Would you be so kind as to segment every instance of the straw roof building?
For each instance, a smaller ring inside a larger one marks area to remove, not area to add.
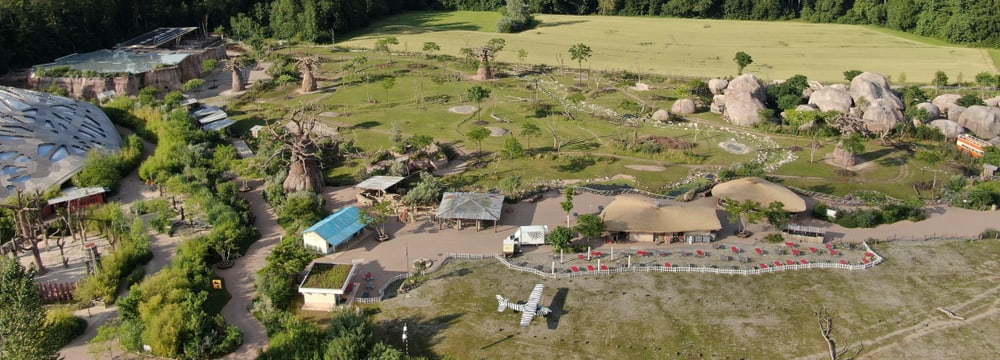
[[[806,210],[806,204],[804,199],[790,190],[782,186],[760,178],[754,177],[748,177],[730,181],[716,185],[712,190],[712,195],[721,201],[725,199],[730,199],[738,201],[752,200],[759,203],[765,207],[776,201],[780,202],[784,205],[784,209],[789,212],[796,213],[801,212]]]
[[[477,230],[480,230],[482,221],[492,221],[495,230],[501,216],[503,204],[504,196],[499,194],[481,193],[451,192],[444,193],[436,215],[440,225],[443,220],[449,220],[453,222],[459,230],[461,229],[464,221],[471,220],[475,221]]]
[[[619,196],[604,209],[600,215],[606,226],[608,231],[614,233],[625,233],[629,240],[636,241],[659,241],[667,239],[666,237],[681,233],[709,233],[723,229],[715,209],[711,207],[683,204],[666,204],[640,197],[632,196]]]

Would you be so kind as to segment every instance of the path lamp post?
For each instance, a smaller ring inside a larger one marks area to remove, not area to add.
[[[408,336],[407,335],[407,326],[404,322],[404,325],[402,331],[402,339],[404,346],[404,350],[407,357],[408,359],[408,344],[407,340]]]

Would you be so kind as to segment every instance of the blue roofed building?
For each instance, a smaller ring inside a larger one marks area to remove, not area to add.
[[[337,247],[346,243],[353,238],[361,234],[365,226],[361,219],[361,213],[360,209],[354,206],[349,206],[339,210],[303,231],[303,240],[305,247],[311,249],[327,254],[334,252]]]

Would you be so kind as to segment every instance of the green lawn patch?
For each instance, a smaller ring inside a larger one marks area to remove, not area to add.
[[[353,265],[342,264],[314,263],[302,287],[309,288],[332,289],[337,289],[342,288],[349,275]]]

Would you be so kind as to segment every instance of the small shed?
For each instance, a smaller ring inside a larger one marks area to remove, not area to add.
[[[786,224],[782,229],[783,235],[786,240],[810,243],[824,243],[826,234],[827,231],[823,228],[818,227],[793,224]]]
[[[358,203],[365,206],[381,201],[385,198],[386,194],[390,191],[405,178],[398,176],[373,176],[354,186],[354,187],[362,190],[357,196]]]
[[[439,225],[439,229],[443,225],[443,221],[451,220],[455,222],[457,229],[461,229],[464,221],[475,221],[478,232],[482,227],[482,221],[492,221],[495,231],[502,213],[504,195],[499,194],[481,193],[451,192],[446,192],[443,196],[436,215]]]
[[[327,254],[334,252],[337,247],[347,242],[364,230],[365,225],[361,220],[361,210],[354,206],[349,206],[341,209],[303,231],[303,242],[305,247]]]
[[[350,281],[354,276],[357,268],[356,264],[327,263],[317,262],[312,265],[297,290],[303,295],[303,310],[326,311],[331,311],[339,304],[346,302],[342,300],[353,291],[356,286]]]
[[[998,167],[994,165],[988,164],[984,164],[983,167],[982,177],[985,178],[991,178],[996,175],[995,174],[998,169]]]
[[[71,211],[75,211],[86,207],[102,205],[105,203],[105,198],[110,189],[103,187],[77,188],[73,187],[63,191],[59,196],[48,200],[47,205],[43,210],[43,214],[47,215],[63,208],[67,208]]]

